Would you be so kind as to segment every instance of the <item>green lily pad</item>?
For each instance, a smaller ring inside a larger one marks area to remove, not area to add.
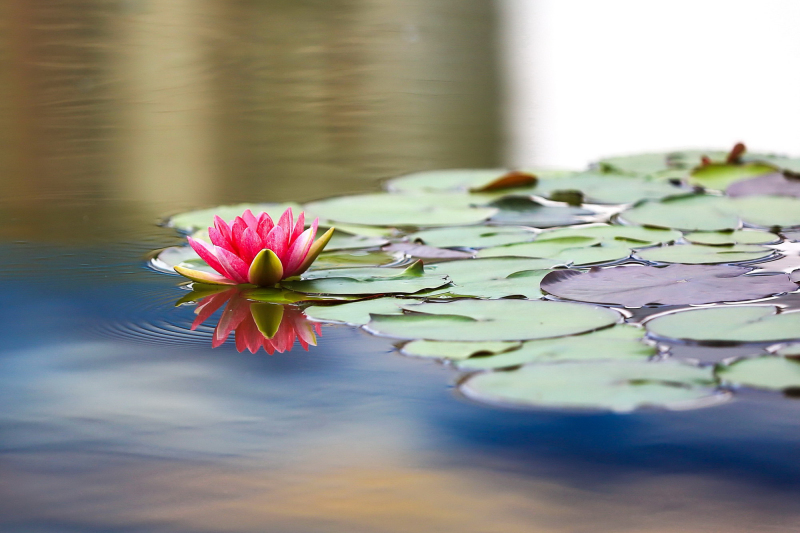
[[[611,172],[618,172],[630,174],[648,175],[667,170],[680,169],[689,170],[701,164],[701,157],[706,156],[715,161],[724,161],[728,155],[727,151],[713,150],[684,150],[671,152],[637,154],[626,156],[604,158],[597,164],[601,169]]]
[[[583,360],[647,359],[657,353],[656,348],[643,342],[645,330],[632,326],[621,324],[610,328],[590,333],[568,337],[527,341],[518,349],[497,355],[474,357],[460,361],[456,366],[461,370],[482,370],[506,368],[533,363],[544,363]]]
[[[441,275],[447,275],[455,284],[459,285],[490,280],[504,279],[514,274],[529,271],[535,271],[549,269],[559,263],[546,259],[510,258],[499,258],[473,259],[454,261],[425,266],[425,271]]]
[[[717,369],[717,376],[724,381],[739,385],[761,389],[776,390],[781,390],[800,387],[800,361],[783,357],[771,356],[759,357],[739,360],[728,366],[722,366]]]
[[[791,343],[781,347],[775,351],[775,354],[780,356],[787,357],[791,357],[795,358],[800,357],[800,343]]]
[[[778,313],[778,308],[771,306],[734,306],[706,308],[679,312],[656,317],[645,323],[649,333],[659,337],[706,343],[776,342],[781,341],[800,340],[800,313]]]
[[[413,192],[464,191],[485,186],[512,171],[508,169],[446,169],[421,172],[411,174],[393,179],[387,182],[387,189],[393,192]],[[524,171],[540,178],[570,174],[570,171],[541,169],[541,170]]]
[[[465,226],[459,227],[440,228],[422,231],[408,235],[408,239],[413,242],[420,242],[430,246],[445,248],[468,248],[477,249],[494,246],[531,241],[536,238],[537,234],[528,228],[523,227],[489,226]]]
[[[518,196],[507,196],[488,204],[500,210],[490,218],[490,223],[500,225],[521,225],[542,228],[577,224],[590,221],[597,213],[587,209],[569,206],[546,206],[529,198]]]
[[[389,242],[386,238],[373,236],[359,235],[352,235],[338,231],[335,231],[331,239],[325,247],[325,250],[329,252],[334,251],[349,250],[381,247]]]
[[[770,228],[775,227],[789,227],[800,226],[800,198],[771,196],[746,196],[729,199],[731,210],[740,216],[744,222],[751,225]]]
[[[564,265],[587,265],[618,261],[630,257],[631,249],[625,245],[600,242],[600,239],[589,237],[574,236],[557,238],[540,241],[489,248],[479,251],[478,258],[499,257],[520,257],[547,258]]]
[[[715,163],[695,168],[689,175],[689,182],[703,187],[722,191],[735,182],[760,176],[773,173],[777,170],[774,166],[763,163],[755,162],[740,164]]]
[[[262,212],[266,212],[277,221],[284,211],[291,207],[297,215],[301,209],[299,205],[294,203],[245,203],[233,205],[225,205],[178,214],[169,219],[168,226],[190,233],[200,230],[204,230],[213,225],[214,216],[219,216],[228,223],[237,216],[241,216],[245,210],[249,209],[257,216]]]
[[[417,339],[451,341],[499,341],[524,340],[565,336],[601,329],[617,323],[621,315],[610,309],[581,304],[522,300],[460,300],[444,303],[425,303],[408,305],[403,308],[414,313],[400,316],[384,315],[374,315],[366,329],[375,334],[403,339]]]
[[[524,271],[511,274],[505,278],[476,281],[465,283],[455,283],[451,286],[427,293],[425,297],[447,298],[462,297],[485,298],[494,299],[512,297],[523,297],[529,299],[537,299],[543,296],[539,286],[542,280],[551,270],[542,270]]]
[[[650,246],[665,243],[670,243],[680,239],[682,234],[677,231],[666,229],[616,225],[589,225],[547,230],[540,233],[536,240],[538,242],[565,237],[591,237],[600,242],[620,244],[634,248]]]
[[[582,191],[585,202],[603,204],[622,204],[633,203],[647,199],[658,199],[678,194],[685,194],[686,190],[671,184],[665,180],[656,180],[623,174],[592,172],[585,172],[555,179],[541,179],[534,190],[535,194],[552,199],[554,191],[573,190]]]
[[[774,233],[758,230],[746,229],[722,232],[695,232],[687,233],[684,237],[687,241],[696,244],[715,246],[722,246],[738,244],[770,244],[780,241],[780,237]]]
[[[418,278],[391,278],[355,279],[343,277],[334,277],[295,281],[285,281],[280,284],[290,290],[306,294],[344,295],[389,294],[411,294],[428,289],[441,287],[449,283],[446,277],[426,275]]]
[[[395,298],[378,298],[336,305],[307,307],[304,311],[307,317],[315,321],[341,323],[353,325],[363,325],[369,322],[371,314],[389,315],[394,314],[401,314],[403,305],[410,302]]]
[[[387,265],[398,261],[402,258],[402,254],[385,252],[381,250],[339,250],[341,251],[324,252],[319,255],[312,265],[312,270],[329,269],[337,269],[363,266],[363,267]]]
[[[697,264],[710,264],[731,263],[756,260],[766,258],[773,254],[774,250],[762,246],[741,244],[724,246],[709,246],[689,244],[685,245],[675,245],[644,249],[636,252],[636,256],[647,261],[670,263]]]
[[[689,196],[670,198],[657,202],[645,202],[630,209],[620,214],[620,219],[628,223],[654,227],[677,229],[687,231],[716,231],[737,229],[740,225],[739,218],[731,210],[728,198],[705,195],[689,195]]]
[[[171,273],[175,272],[174,267],[179,265],[195,270],[212,273],[217,273],[201,259],[191,247],[187,246],[165,248],[149,261],[151,267],[162,272]]]
[[[400,352],[407,356],[455,360],[465,359],[478,354],[498,354],[518,348],[523,344],[519,342],[508,341],[490,342],[472,342],[415,340],[408,343],[403,346]]]
[[[357,224],[379,226],[425,227],[467,225],[482,222],[497,213],[497,209],[490,207],[471,207],[469,195],[455,193],[451,194],[439,193],[397,194],[377,193],[333,198],[309,203],[305,207],[308,213],[334,223]]]
[[[611,410],[615,412],[628,412],[645,407],[679,410],[698,408],[717,404],[729,398],[728,394],[718,392],[714,387],[715,381],[711,370],[670,361],[656,363],[636,361],[583,361],[554,364],[527,365],[512,371],[478,373],[462,383],[460,389],[465,396],[484,402],[505,405],[552,408]]]

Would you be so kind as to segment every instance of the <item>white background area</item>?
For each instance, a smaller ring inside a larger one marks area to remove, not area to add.
[[[752,150],[764,150],[800,156],[800,0],[500,0],[500,49],[503,69],[507,166],[581,167],[603,156],[691,147],[728,148],[740,140]]]

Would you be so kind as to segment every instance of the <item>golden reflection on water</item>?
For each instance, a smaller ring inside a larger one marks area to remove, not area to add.
[[[763,507],[737,505],[737,486],[689,476],[666,476],[658,478],[627,479],[625,485],[607,485],[591,491],[496,471],[473,469],[414,467],[390,457],[382,457],[379,465],[337,448],[336,455],[314,453],[305,464],[291,468],[253,468],[246,465],[202,464],[168,464],[134,459],[118,460],[112,469],[86,467],[87,457],[63,457],[73,465],[68,476],[54,477],[34,457],[16,458],[15,462],[29,465],[27,472],[0,468],[6,488],[14,487],[4,498],[11,515],[3,517],[6,523],[33,521],[92,525],[96,528],[132,527],[177,532],[327,532],[402,533],[411,532],[495,533],[638,532],[668,533],[712,531],[743,532],[763,531],[794,532],[798,513],[776,514],[770,511],[769,495],[747,497],[762,501]]]
[[[3,32],[0,38],[1,152],[3,197],[15,199],[114,198],[160,204],[161,210],[239,200],[304,200],[347,191],[374,188],[374,179],[425,168],[495,165],[499,158],[499,132],[494,49],[493,6],[482,0],[403,1],[365,0],[293,1],[205,0],[10,0],[2,5]]]

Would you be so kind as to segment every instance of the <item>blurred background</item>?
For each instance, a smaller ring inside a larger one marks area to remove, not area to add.
[[[175,231],[155,225],[178,211],[239,201],[300,201],[379,188],[381,179],[412,171],[452,167],[534,166],[580,168],[601,156],[685,147],[727,147],[744,140],[752,149],[800,154],[800,31],[800,2],[794,0],[124,0],[2,0],[0,6],[0,224],[0,321],[4,326],[0,363],[0,527],[1,533],[262,532],[278,533],[559,532],[797,531],[799,404],[758,393],[718,408],[681,413],[649,411],[630,415],[499,410],[462,401],[447,390],[455,375],[448,367],[397,355],[389,341],[348,327],[326,326],[319,347],[274,357],[236,353],[231,345],[212,351],[209,338],[190,334],[192,307],[175,308],[179,279],[147,270],[143,257],[156,248],[185,242]]]
[[[741,139],[756,149],[800,153],[799,70],[794,66],[800,54],[800,3],[792,0],[745,1],[515,0],[7,0],[0,5],[3,26],[0,47],[0,173],[5,198],[103,197],[180,207],[240,200],[299,200],[376,187],[374,180],[410,171],[448,167],[524,166],[581,167],[603,155],[684,147],[726,147]]]

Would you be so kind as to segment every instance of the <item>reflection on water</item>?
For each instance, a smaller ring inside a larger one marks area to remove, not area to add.
[[[492,166],[498,164],[498,107],[495,91],[492,5],[482,0],[328,1],[129,0],[114,2],[95,0],[11,0],[2,7],[7,27],[0,42],[4,111],[0,131],[4,142],[2,182],[8,196],[34,198],[110,196],[187,207],[229,200],[304,200],[372,186],[370,180],[413,170],[453,166]]]
[[[314,324],[309,321],[301,310],[288,305],[248,300],[239,288],[223,288],[210,294],[186,295],[181,301],[197,298],[196,317],[191,326],[193,331],[225,305],[213,334],[212,347],[217,348],[226,342],[231,333],[234,333],[235,345],[239,352],[247,350],[254,354],[262,347],[269,355],[291,351],[296,339],[304,350],[308,351],[309,345],[317,346],[316,334],[321,335],[321,324]]]

